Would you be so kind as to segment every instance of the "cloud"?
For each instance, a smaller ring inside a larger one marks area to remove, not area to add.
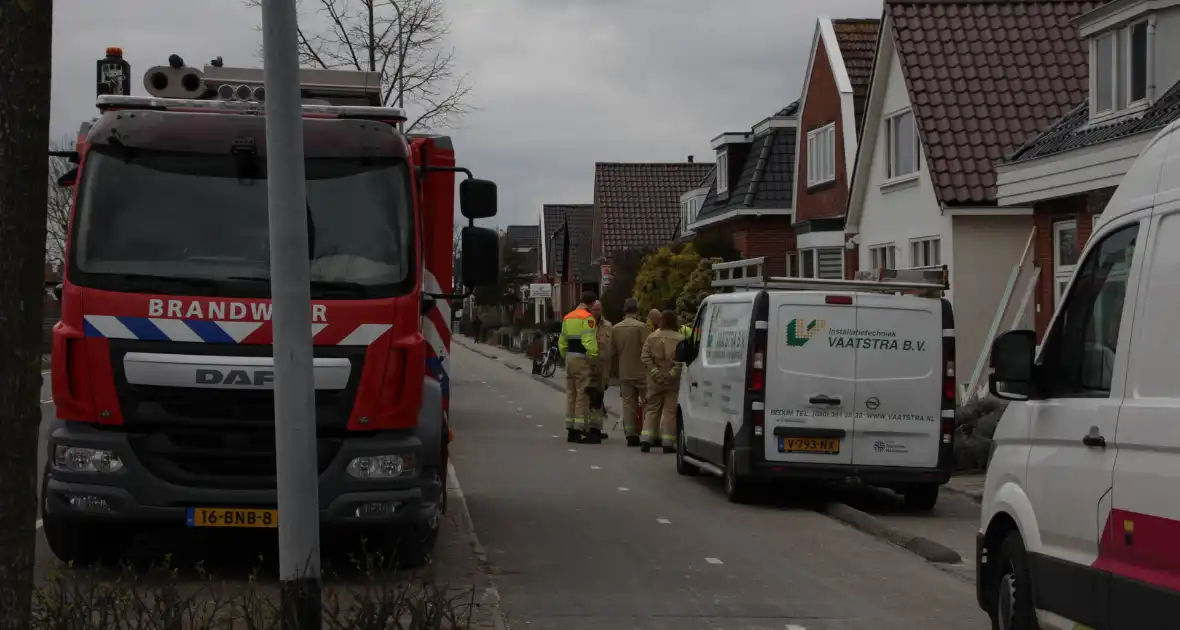
[[[542,203],[590,203],[595,161],[680,161],[693,154],[698,161],[712,159],[708,140],[723,131],[745,129],[799,97],[817,16],[824,13],[837,17],[880,17],[881,0],[445,0],[453,25],[450,39],[460,70],[468,73],[476,85],[470,103],[478,108],[453,131],[459,163],[499,183],[501,216],[494,221],[502,225],[535,223]],[[56,0],[52,123],[54,138],[76,132],[79,123],[93,116],[95,63],[107,46],[122,46],[132,67],[134,93],[142,93],[142,72],[176,52],[196,67],[219,55],[230,65],[258,65],[260,10],[246,7],[240,0],[202,0],[199,4],[167,0],[121,0],[116,3],[94,3],[89,0]]]

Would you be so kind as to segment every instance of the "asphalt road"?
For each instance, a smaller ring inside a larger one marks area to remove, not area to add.
[[[581,630],[599,629],[906,630],[980,630],[988,627],[985,615],[975,605],[973,587],[901,549],[867,536],[810,509],[809,498],[771,497],[762,505],[738,506],[725,501],[719,478],[677,476],[672,455],[646,454],[627,448],[618,431],[602,445],[569,445],[563,437],[564,396],[524,374],[453,344],[449,368],[452,379],[451,421],[456,438],[451,455],[510,628]]]

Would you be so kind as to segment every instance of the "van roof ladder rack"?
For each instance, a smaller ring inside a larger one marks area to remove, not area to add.
[[[712,287],[719,289],[826,290],[861,292],[905,293],[914,292],[938,296],[949,289],[949,276],[946,265],[931,267],[900,269],[881,269],[856,272],[856,280],[777,277],[765,275],[765,257],[712,264]]]

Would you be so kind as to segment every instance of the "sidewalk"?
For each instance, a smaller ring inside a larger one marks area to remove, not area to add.
[[[943,489],[966,496],[976,503],[981,503],[986,476],[985,474],[966,474],[953,477]]]
[[[524,355],[515,353],[508,350],[487,344],[479,343],[467,337],[456,334],[452,338],[453,343],[459,344],[465,348],[483,356],[496,360],[538,381],[543,383],[564,394],[566,390],[566,377],[564,369],[559,366],[552,377],[548,378],[532,374],[532,361]],[[605,405],[608,415],[612,420],[605,423],[604,430],[609,431],[622,431],[621,423],[618,427],[614,426],[622,407],[619,386],[610,386],[605,393]]]

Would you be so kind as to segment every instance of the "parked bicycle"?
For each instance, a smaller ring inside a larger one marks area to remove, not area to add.
[[[546,336],[546,350],[539,360],[535,360],[533,366],[533,373],[538,374],[546,378],[552,377],[556,371],[559,356],[558,343],[558,335],[551,333]]]

